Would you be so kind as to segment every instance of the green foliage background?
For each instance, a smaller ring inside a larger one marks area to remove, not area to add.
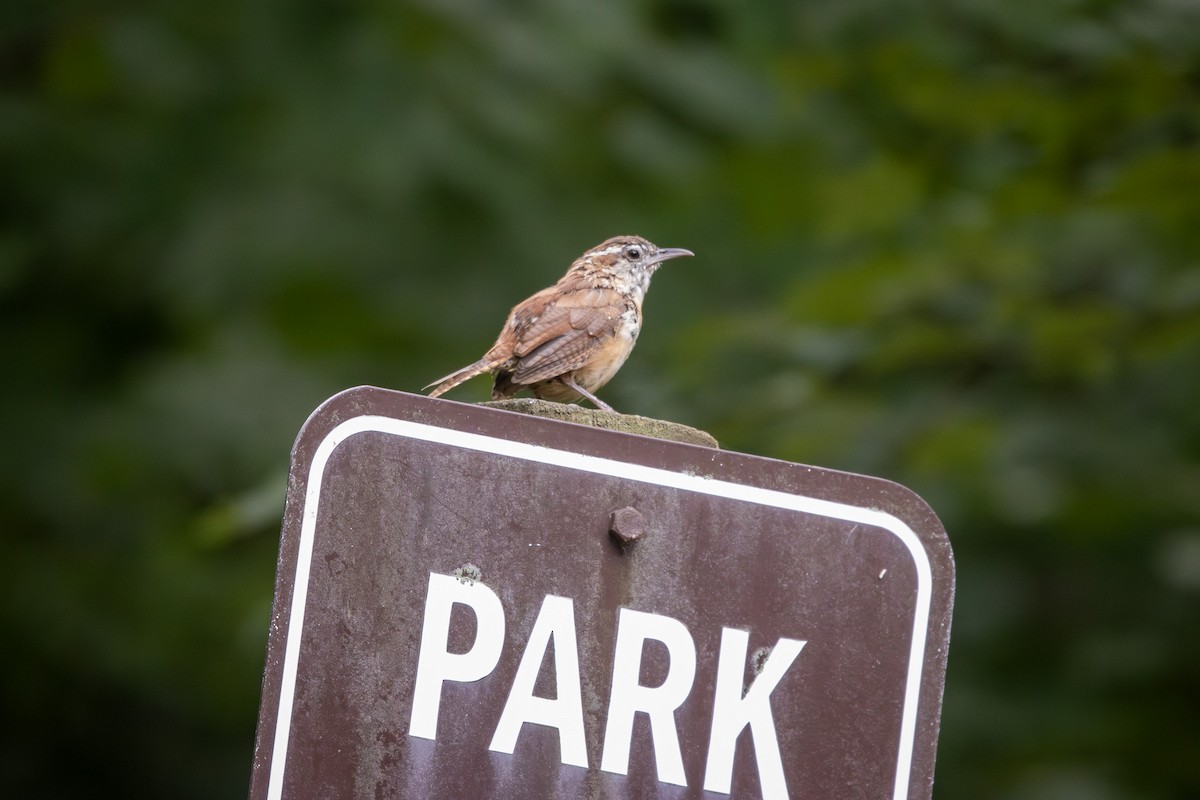
[[[337,390],[366,382],[410,391],[481,354],[512,304],[557,278],[575,254],[613,234],[636,233],[698,253],[657,276],[639,349],[604,395],[619,409],[704,427],[731,449],[885,476],[915,488],[939,511],[955,545],[959,583],[935,797],[945,798],[1197,798],[1200,780],[1200,5],[1182,0],[944,0],[932,3],[513,2],[106,2],[11,0],[0,11],[0,408],[1,642],[0,793],[13,797],[238,797],[247,787],[289,444],[309,411]],[[484,399],[482,379],[455,397]]]

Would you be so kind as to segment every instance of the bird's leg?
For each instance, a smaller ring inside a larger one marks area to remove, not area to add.
[[[571,375],[561,375],[558,379],[571,389],[589,400],[599,409],[615,413],[615,409],[578,384]]]

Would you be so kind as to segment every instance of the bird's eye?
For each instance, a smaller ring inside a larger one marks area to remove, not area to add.
[[[626,249],[625,254],[628,259],[636,261],[640,259],[642,254],[640,249],[636,247],[630,247]]]

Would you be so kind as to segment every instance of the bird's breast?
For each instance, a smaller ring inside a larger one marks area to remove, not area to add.
[[[628,358],[640,333],[641,319],[636,308],[630,308],[620,315],[614,328],[613,334],[600,343],[586,364],[574,372],[574,379],[590,391],[596,391],[611,380]]]

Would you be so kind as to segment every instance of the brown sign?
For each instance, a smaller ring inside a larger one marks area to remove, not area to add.
[[[377,389],[360,387],[332,398],[305,423],[293,454],[250,798],[541,798],[718,797],[928,799],[931,793],[953,590],[953,561],[944,532],[929,508],[908,490],[887,481]]]

